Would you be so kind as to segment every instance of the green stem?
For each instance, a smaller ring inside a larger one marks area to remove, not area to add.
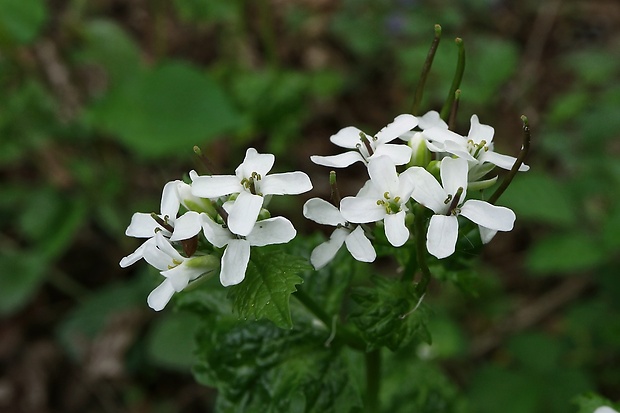
[[[332,335],[334,336],[333,343],[346,345],[352,348],[361,351],[366,351],[366,346],[363,340],[356,334],[345,326],[341,326],[334,332],[333,330],[337,328],[336,326],[332,326],[333,322],[333,318],[329,315],[311,298],[301,290],[298,290],[292,295],[325,325],[328,329],[332,329]]]
[[[366,380],[367,384],[366,393],[366,404],[365,402],[366,411],[370,413],[376,413],[380,411],[379,406],[379,395],[381,376],[381,354],[379,348],[365,354],[366,368]]]
[[[426,261],[425,228],[425,208],[419,204],[415,206],[414,229],[416,252],[418,264],[422,274],[421,279],[417,285],[416,288],[421,297],[425,292],[431,279],[431,273]]]
[[[450,114],[448,124],[450,130],[454,130],[455,129],[456,119],[460,98],[461,91],[462,90],[458,89],[455,92],[454,101],[452,105]]]
[[[422,70],[415,93],[414,97],[414,101],[412,107],[411,112],[414,116],[417,113],[422,100],[425,84],[432,65],[433,60],[440,41],[441,35],[441,25],[436,24],[434,28],[435,33],[434,38],[432,42],[424,64]]]
[[[497,189],[491,196],[488,201],[489,203],[494,204],[507,188],[523,163],[529,151],[531,138],[528,118],[522,114],[521,118],[523,125],[523,141],[521,150],[513,166],[505,178]]]
[[[459,89],[462,79],[465,67],[465,52],[463,40],[460,38],[456,38],[455,42],[458,48],[458,58],[457,65],[455,73],[451,87],[446,100],[442,108],[441,113],[441,118],[447,121],[450,114],[455,97],[455,93],[457,89]]]

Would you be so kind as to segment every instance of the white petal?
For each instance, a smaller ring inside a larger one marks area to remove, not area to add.
[[[432,210],[436,213],[446,213],[449,206],[443,202],[447,199],[447,194],[431,173],[421,167],[411,167],[409,169],[408,176],[410,174],[414,180],[415,184],[411,197],[423,206]]]
[[[492,142],[494,133],[494,128],[488,125],[480,124],[479,120],[476,114],[471,116],[470,123],[470,129],[467,138],[473,140],[477,145],[483,140],[488,144]]]
[[[133,213],[130,224],[126,230],[125,235],[132,237],[141,238],[150,238],[154,237],[156,229],[160,227],[150,214],[146,213]]]
[[[330,156],[320,156],[314,155],[310,157],[311,161],[316,164],[329,167],[342,168],[346,167],[358,161],[365,162],[364,159],[360,153],[356,151],[349,151],[341,154]]]
[[[458,221],[457,216],[433,215],[430,220],[427,235],[427,248],[429,253],[440,259],[450,256],[454,253],[458,234]]]
[[[132,253],[121,259],[119,264],[123,269],[133,264],[143,258],[144,254],[144,250],[146,249],[148,245],[152,245],[153,247],[156,245],[154,237],[149,239],[144,242]]]
[[[414,169],[409,168],[398,175],[399,184],[397,193],[400,198],[401,196],[401,202],[404,203],[410,198],[416,184],[415,177],[416,174]]]
[[[250,254],[250,245],[248,241],[241,239],[232,239],[229,243],[222,257],[222,263],[220,275],[221,284],[226,287],[227,286],[238,284],[244,280]]]
[[[493,230],[504,231],[508,231],[512,230],[516,217],[513,211],[508,208],[500,206],[496,206],[484,201],[476,200],[469,200],[461,207],[460,214],[466,217],[475,223]]]
[[[398,247],[402,246],[409,238],[409,231],[405,224],[405,211],[400,211],[396,214],[387,214],[384,219],[385,231],[386,236],[388,240],[393,246]]]
[[[262,246],[276,244],[287,243],[295,237],[296,231],[292,223],[287,219],[283,217],[275,217],[256,222],[254,228],[246,238],[251,246]]]
[[[312,184],[308,175],[303,172],[295,171],[296,172],[291,172],[268,175],[264,177],[258,182],[257,191],[265,195],[280,195],[287,194],[294,195],[306,192],[312,189]]]
[[[315,269],[318,270],[323,267],[332,260],[349,234],[349,231],[343,228],[337,228],[331,235],[329,240],[321,244],[314,248],[311,254],[310,260]]]
[[[192,195],[204,198],[215,198],[226,195],[244,191],[245,189],[241,184],[239,179],[235,176],[231,175],[215,175],[211,176],[200,176],[195,179],[192,184]]]
[[[440,114],[436,111],[430,111],[421,117],[418,117],[418,123],[419,121],[418,127],[423,131],[427,129],[435,127],[448,130],[448,126],[446,122],[441,119]]]
[[[339,210],[339,209],[330,203],[320,198],[312,198],[305,203],[303,207],[303,213],[304,217],[320,224],[335,226],[339,224],[344,225],[346,222]]]
[[[199,175],[198,174],[195,170],[190,170],[189,173],[190,180],[193,182]]]
[[[356,149],[357,145],[362,144],[360,136],[361,130],[353,126],[349,126],[342,129],[335,134],[330,137],[330,141],[336,145],[344,148],[351,149]]]
[[[230,211],[227,223],[231,232],[238,235],[245,236],[251,232],[253,228],[263,204],[263,197],[246,192],[241,192],[235,201]]]
[[[366,262],[373,262],[376,257],[376,253],[370,241],[366,236],[362,226],[358,226],[345,238],[346,247],[354,258],[359,261]]]
[[[224,228],[219,224],[215,222],[206,214],[201,214],[204,234],[206,239],[213,245],[218,248],[221,248],[228,244],[229,241],[235,238],[229,230]]]
[[[377,205],[377,199],[373,198],[359,197],[347,197],[341,200],[340,209],[343,216],[347,221],[355,223],[364,223],[375,222],[383,219],[386,213],[384,206]]]
[[[158,232],[155,237],[156,244],[159,249],[167,255],[173,260],[177,262],[182,262],[185,258],[175,249],[167,238],[160,232]]]
[[[386,156],[390,158],[395,165],[403,165],[407,163],[411,160],[412,148],[407,145],[399,144],[384,144],[377,147],[374,153],[370,158],[371,159],[381,156]]]
[[[390,196],[393,197],[397,195],[399,185],[399,181],[394,162],[387,156],[372,157],[368,165],[368,173],[373,183],[379,191],[386,192],[390,192]]]
[[[510,156],[501,154],[491,151],[486,151],[479,158],[480,162],[489,162],[503,169],[507,170],[511,170],[517,158]],[[529,166],[524,164],[520,164],[519,171],[529,171]]]
[[[173,181],[168,183],[163,187],[162,197],[160,205],[160,211],[163,216],[167,216],[172,219],[175,219],[179,210],[180,202],[177,191],[177,183],[180,181]]]
[[[244,162],[236,168],[235,173],[238,178],[250,178],[254,172],[262,176],[262,177],[266,176],[273,166],[276,157],[272,154],[260,154],[253,148],[247,148]]]
[[[418,125],[418,120],[415,116],[408,114],[401,114],[395,118],[393,122],[389,124],[382,129],[375,135],[377,139],[376,143],[384,143],[389,142],[395,139],[399,136],[412,129]]]
[[[440,173],[443,187],[446,193],[454,196],[460,188],[464,189],[460,199],[464,199],[467,188],[468,168],[468,164],[466,160],[461,158],[456,158],[456,159],[447,157],[442,160],[440,169]]]
[[[481,240],[484,244],[489,243],[496,234],[498,230],[492,230],[488,228],[479,225],[479,229]]]
[[[202,228],[202,223],[201,214],[193,211],[189,211],[180,217],[175,221],[174,231],[170,239],[172,241],[177,241],[189,239],[198,234]]]
[[[172,259],[169,255],[157,248],[155,241],[153,244],[147,245],[143,252],[143,258],[152,266],[156,268],[161,271],[167,270],[171,266],[174,264]]]
[[[448,140],[451,140],[457,142],[461,140],[467,140],[462,136],[457,134],[449,130],[439,127],[432,127],[424,130],[424,135],[426,139],[437,144],[441,144]]]
[[[168,303],[175,292],[169,280],[166,279],[148,295],[147,299],[147,303],[149,307],[156,311],[161,311]]]
[[[183,263],[169,270],[163,271],[162,270],[161,274],[170,280],[172,286],[176,292],[180,292],[188,285],[189,281],[193,280],[197,278],[208,270],[207,268],[198,266],[193,266],[187,265],[187,261],[184,261]]]
[[[446,140],[443,144],[442,150],[449,153],[457,156],[457,157],[465,159],[472,162],[478,163],[479,161],[470,154],[468,149],[466,145],[466,142],[463,138],[458,141],[450,140]]]
[[[607,406],[600,406],[602,407],[598,407],[593,413],[618,413],[617,411]]]

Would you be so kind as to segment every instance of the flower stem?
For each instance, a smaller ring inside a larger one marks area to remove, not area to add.
[[[521,118],[523,125],[523,142],[521,150],[513,166],[505,178],[497,189],[491,196],[488,201],[489,203],[494,204],[507,188],[523,163],[529,151],[531,138],[528,118],[522,114]]]
[[[441,36],[441,27],[438,23],[434,27],[435,34],[425,61],[422,70],[415,93],[414,97],[414,101],[412,107],[411,112],[414,116],[417,113],[422,100],[425,84],[433,62],[435,54],[439,44]]]
[[[418,204],[415,207],[414,227],[416,251],[417,260],[422,276],[416,287],[417,292],[421,295],[425,293],[431,278],[431,273],[428,267],[426,259],[425,230],[424,220],[425,216],[425,208]]]
[[[380,349],[377,349],[365,354],[366,368],[366,380],[367,384],[365,406],[367,412],[372,413],[379,412],[379,395],[381,376],[381,356]]]
[[[457,65],[455,73],[451,87],[449,91],[448,96],[442,108],[441,113],[441,119],[448,120],[455,98],[455,92],[459,89],[462,79],[465,67],[465,51],[463,41],[461,38],[456,38],[455,42],[458,48],[458,58]]]
[[[356,334],[345,326],[340,326],[335,332],[333,331],[336,327],[331,316],[326,313],[317,303],[304,292],[298,289],[293,295],[296,299],[328,328],[332,329],[333,340],[329,340],[329,343],[343,344],[360,351],[366,351],[366,346],[363,340]]]

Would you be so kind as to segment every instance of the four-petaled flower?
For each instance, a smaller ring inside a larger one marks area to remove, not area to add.
[[[230,207],[227,225],[232,233],[242,236],[247,236],[253,229],[260,211],[263,206],[264,196],[289,194],[294,195],[309,191],[313,187],[309,178],[305,173],[299,171],[267,175],[274,163],[275,157],[271,154],[259,154],[254,148],[250,148],[246,151],[245,160],[235,169],[235,175],[201,176],[194,178],[192,186],[192,192],[195,196],[207,198],[215,198],[232,194],[237,194],[234,204]]]
[[[493,142],[494,128],[488,125],[480,124],[477,115],[472,115],[470,122],[470,129],[466,138],[456,133],[440,127],[433,127],[424,131],[425,135],[429,141],[429,149],[438,152],[446,152],[469,161],[470,174],[469,181],[475,181],[491,170],[484,164],[488,163],[510,171],[516,160],[514,157],[497,153],[493,151],[494,146]],[[521,164],[518,171],[525,171],[529,170],[529,166]]]
[[[507,208],[493,205],[487,202],[478,200],[465,200],[467,188],[468,166],[467,161],[461,157],[455,159],[447,157],[442,160],[440,168],[441,184],[426,170],[420,167],[412,167],[413,175],[415,182],[412,198],[435,213],[430,220],[427,235],[427,248],[429,253],[440,259],[454,254],[458,233],[458,216],[461,215],[479,225],[482,240],[485,244],[494,236],[497,231],[510,231],[513,227],[515,216],[514,212]]]
[[[329,240],[319,245],[312,251],[310,259],[311,263],[317,270],[323,267],[332,260],[338,251],[344,243],[351,254],[356,260],[364,262],[373,262],[376,257],[376,253],[370,241],[366,236],[364,230],[361,226],[351,224],[346,221],[339,210],[335,206],[324,200],[319,198],[312,198],[305,203],[303,207],[303,215],[307,218],[324,225],[329,225],[338,227],[332,233]]]
[[[174,293],[182,291],[189,283],[204,274],[217,268],[219,263],[216,257],[212,255],[204,255],[187,258],[181,255],[164,236],[162,232],[158,231],[154,238],[154,242],[148,244],[144,250],[144,259],[151,265],[159,270],[161,275],[167,278],[150,293],[147,299],[147,304],[154,310],[159,311],[163,309],[169,301]]]
[[[387,239],[393,246],[398,247],[404,244],[409,237],[409,231],[405,223],[405,215],[408,209],[406,204],[410,197],[414,187],[411,168],[399,175],[392,160],[386,156],[379,156],[371,160],[368,165],[370,180],[355,197],[347,197],[341,200],[340,210],[345,220],[354,223],[369,223],[383,220]]]
[[[342,168],[359,161],[367,163],[374,157],[385,156],[389,157],[395,165],[402,165],[408,163],[411,157],[411,149],[404,145],[392,144],[388,143],[414,128],[418,123],[417,118],[411,115],[404,114],[396,117],[393,122],[389,124],[378,132],[375,136],[369,136],[359,129],[352,126],[344,128],[334,135],[330,136],[330,141],[338,146],[348,149],[353,149],[352,151],[348,151],[341,154],[330,156],[311,156],[311,159],[314,163],[325,166]]]
[[[250,232],[245,236],[237,235],[224,225],[216,223],[207,214],[202,214],[203,226],[203,232],[207,240],[217,248],[226,248],[221,259],[220,281],[223,286],[237,285],[244,280],[246,271],[250,256],[250,246],[259,247],[274,244],[287,243],[295,237],[296,231],[290,221],[283,217],[269,218],[255,222]]]

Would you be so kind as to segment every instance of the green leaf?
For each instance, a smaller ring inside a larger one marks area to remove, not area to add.
[[[199,382],[218,388],[217,409],[219,413],[239,412],[252,413],[304,412],[345,413],[360,405],[360,394],[349,374],[349,365],[343,355],[331,348],[325,347],[326,331],[314,328],[310,323],[287,330],[280,329],[267,322],[238,323],[234,325],[226,325],[221,321],[216,329],[209,323],[199,337],[198,363],[194,371]]]
[[[200,318],[195,315],[187,313],[182,313],[174,314],[168,313],[158,318],[147,336],[147,349],[149,357],[158,364],[165,367],[176,369],[186,372],[196,362],[194,353],[196,349],[195,336],[200,325]]]
[[[22,308],[39,288],[46,274],[46,262],[41,255],[35,252],[26,252],[14,250],[5,250],[0,255],[0,285],[0,314],[4,315],[12,313]]]
[[[589,235],[578,233],[564,233],[550,236],[543,240],[536,243],[529,251],[526,263],[528,267],[532,272],[540,274],[557,273],[574,273],[589,269],[601,264],[606,260],[606,256],[605,252],[598,243],[591,239]]]
[[[417,338],[430,344],[431,338],[428,330],[425,325],[427,316],[425,308],[421,304],[421,299],[412,283],[405,283],[395,280],[376,276],[372,278],[374,287],[357,287],[352,293],[352,298],[360,307],[351,313],[351,319],[359,329],[370,350],[386,346],[392,350],[397,350],[407,345]]]
[[[576,214],[574,208],[574,204],[569,197],[564,184],[548,175],[541,173],[530,172],[519,174],[513,181],[500,200],[501,204],[513,209],[519,218],[561,226],[571,226],[576,220]]]
[[[215,81],[205,73],[190,65],[179,62],[169,62],[154,68],[140,71],[130,79],[112,88],[106,96],[91,107],[88,116],[95,126],[113,135],[120,141],[139,154],[145,157],[169,157],[173,152],[189,153],[194,145],[201,145],[238,126],[237,121],[238,116],[227,96]]]
[[[3,44],[3,40],[7,37],[14,42],[23,44],[32,42],[35,39],[47,18],[47,13],[46,2],[43,0],[30,0],[26,1],[10,0],[0,0],[0,40]]]
[[[296,291],[296,286],[304,281],[298,274],[311,268],[305,259],[287,254],[279,249],[267,248],[260,249],[254,248],[249,262],[244,282],[230,288],[229,296],[233,301],[233,308],[240,318],[246,319],[251,318],[255,319],[266,318],[282,328],[292,328],[292,323],[289,302],[291,294]]]

